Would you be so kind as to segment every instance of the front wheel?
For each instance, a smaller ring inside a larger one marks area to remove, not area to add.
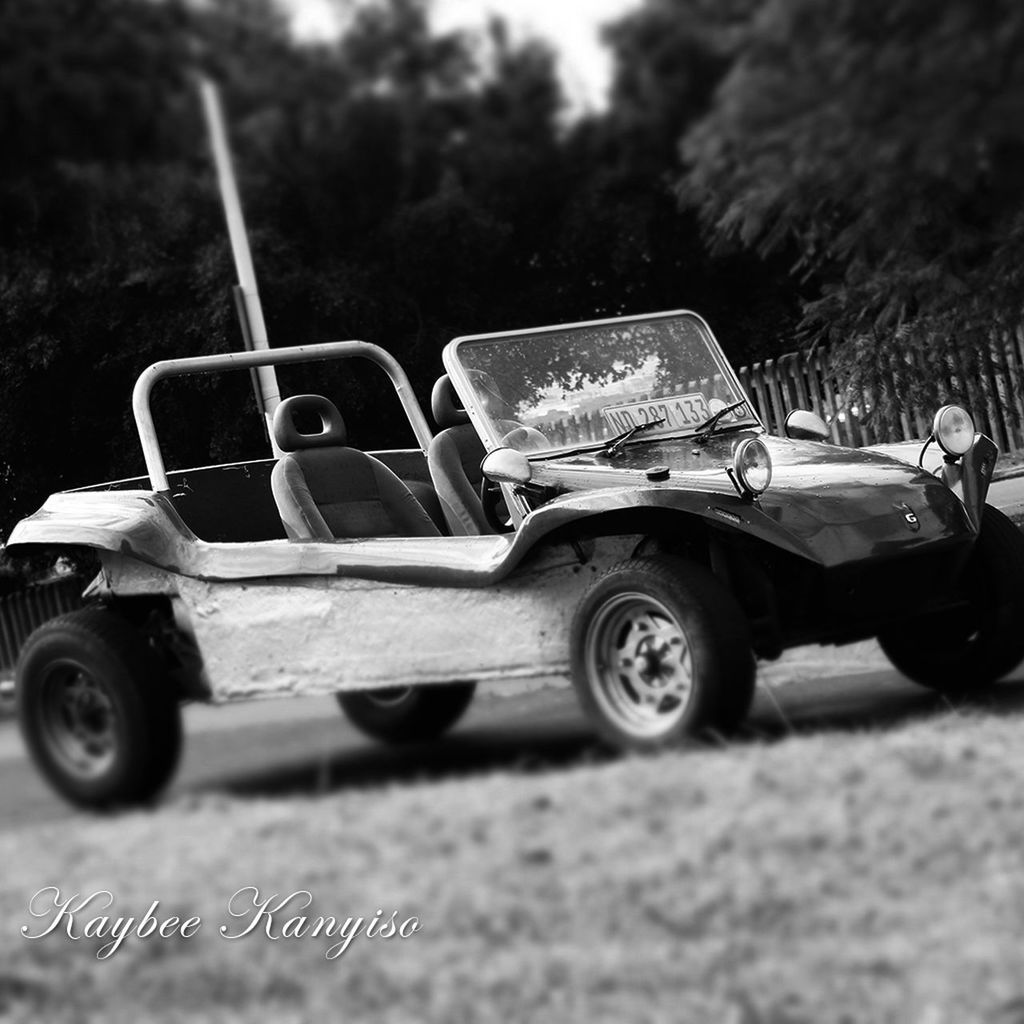
[[[143,804],[152,799],[170,780],[179,760],[182,738],[180,707],[161,661],[131,624],[108,611],[85,608],[43,623],[28,639],[19,658],[16,676],[16,707],[23,738],[38,768],[60,794],[76,805],[94,809]]]
[[[608,570],[586,593],[574,617],[571,634],[571,676],[582,706],[603,738],[616,747],[639,751],[657,749],[685,737],[712,731],[729,733],[746,717],[754,692],[755,664],[747,620],[733,597],[707,569],[686,559],[666,558],[632,558]]]
[[[959,695],[987,686],[1024,661],[1024,536],[1004,514],[987,504],[983,511],[981,528],[962,579],[967,598],[966,607],[938,613],[902,625],[879,635],[879,644],[896,668],[916,682],[941,692]]]
[[[476,684],[471,682],[420,686],[393,687],[364,691],[338,693],[335,697],[348,718],[360,731],[373,738],[395,744],[414,743],[436,738],[453,726],[466,711],[474,695]]]

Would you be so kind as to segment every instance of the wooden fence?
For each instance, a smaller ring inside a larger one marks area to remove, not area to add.
[[[876,413],[880,399],[900,395],[903,386],[894,371],[883,384],[884,396],[851,388],[837,377],[827,351],[819,349],[809,354],[791,353],[739,369],[738,376],[770,432],[782,434],[786,414],[795,408],[815,410],[829,426],[834,443],[857,447],[877,443],[927,437],[935,408],[917,408],[904,401],[899,403],[903,410],[894,424],[885,429]],[[927,368],[907,354],[908,368],[920,373],[938,373],[937,390],[946,400],[962,402],[974,418],[977,428],[992,438],[1003,452],[1024,449],[1024,331],[1018,331],[1013,337],[978,354],[976,372],[965,372],[963,365],[951,359],[938,368]]]

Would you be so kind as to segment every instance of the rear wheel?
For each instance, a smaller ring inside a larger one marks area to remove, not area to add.
[[[712,574],[696,563],[667,557],[630,559],[610,569],[596,581],[581,602],[574,619],[571,636],[572,679],[582,705],[603,738],[616,747],[635,750],[656,749],[685,737],[709,731],[730,732],[745,718],[753,696],[755,669],[748,624],[734,598]]]
[[[1024,660],[1024,536],[1004,514],[987,504],[983,511],[981,529],[965,571],[964,583],[969,601],[965,608],[924,617],[879,635],[879,643],[896,668],[920,684],[943,692],[962,694],[994,682]]]
[[[451,728],[464,714],[474,695],[476,683],[468,682],[409,687],[393,687],[337,694],[337,701],[353,725],[370,737],[394,744],[414,743],[435,738]]]
[[[146,803],[168,783],[179,761],[182,742],[181,712],[164,667],[154,651],[131,625],[111,612],[95,609],[84,609],[47,621],[29,637],[19,659],[16,681],[16,705],[22,735],[35,763],[54,788],[73,804],[96,809]]]

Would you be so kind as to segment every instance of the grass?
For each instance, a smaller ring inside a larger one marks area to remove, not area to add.
[[[831,1022],[1009,1023],[1020,1019],[1024,1002],[1024,757],[1016,715],[950,711],[891,731],[833,732],[534,773],[506,773],[281,800],[188,796],[151,813],[32,827],[0,836],[0,857],[6,868],[0,892],[0,1018],[15,1021],[275,1021],[602,1022],[722,1021],[731,1024],[827,1024]],[[249,884],[268,894],[307,888],[316,898],[311,914],[371,915],[378,907],[420,917],[423,931],[406,940],[356,940],[339,959],[327,961],[325,939],[225,941],[217,935],[230,894]],[[114,912],[141,914],[155,898],[167,913],[202,916],[204,927],[192,940],[131,940],[107,962],[93,959],[99,942],[20,938],[29,896],[44,885],[60,885],[66,894],[109,888],[118,897]]]

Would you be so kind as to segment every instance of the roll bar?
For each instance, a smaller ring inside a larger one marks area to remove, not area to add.
[[[227,353],[159,361],[151,365],[141,373],[133,389],[132,406],[149,477],[153,491],[169,491],[169,485],[150,405],[151,392],[157,382],[170,377],[246,369],[292,363],[322,361],[354,357],[366,358],[380,366],[389,376],[421,449],[425,452],[432,438],[432,433],[405,372],[390,353],[376,345],[358,340],[351,340],[281,348]]]

